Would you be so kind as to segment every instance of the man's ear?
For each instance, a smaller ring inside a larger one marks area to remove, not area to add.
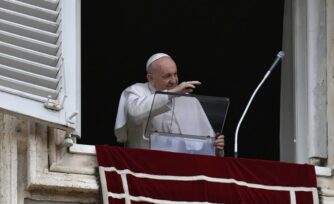
[[[151,73],[147,73],[146,77],[149,82],[152,82],[153,80],[153,75]]]

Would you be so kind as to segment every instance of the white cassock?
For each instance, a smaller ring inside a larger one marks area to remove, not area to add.
[[[162,94],[155,95],[155,89],[148,83],[136,83],[123,91],[120,99],[115,126],[115,134],[118,142],[124,142],[129,147],[143,148],[148,149],[149,147],[149,141],[145,133],[145,129],[148,127],[152,131],[191,135],[206,136],[214,137],[215,134],[208,119],[199,102],[196,98],[183,96],[179,97],[168,97],[168,95]],[[187,142],[186,144],[187,148],[194,149],[201,148],[201,144],[194,142]],[[150,116],[150,121],[147,125],[149,114]]]

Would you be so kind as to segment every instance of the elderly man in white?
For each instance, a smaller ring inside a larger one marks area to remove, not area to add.
[[[166,91],[174,93],[192,93],[196,86],[202,84],[198,81],[191,81],[178,83],[177,67],[173,59],[168,55],[164,53],[156,53],[149,58],[146,65],[148,83],[135,83],[124,90],[121,95],[115,125],[115,134],[118,142],[125,143],[127,147],[143,148],[148,149],[149,147],[149,142],[144,134],[153,100],[154,100],[154,95],[156,91]],[[224,148],[224,136],[217,133],[214,144],[217,151],[217,156]],[[192,128],[200,130],[201,127],[196,126]]]

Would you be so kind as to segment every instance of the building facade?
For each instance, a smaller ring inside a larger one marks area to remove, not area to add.
[[[80,134],[80,96],[76,93],[80,92],[80,31],[80,0],[0,0],[0,75],[1,99],[0,106],[0,203],[12,204],[69,203],[101,203],[102,199],[94,145],[75,144]],[[334,203],[334,181],[333,177],[334,155],[334,27],[334,0],[292,0],[286,1],[285,14],[285,29],[283,49],[286,53],[282,67],[282,89],[281,106],[281,160],[299,163],[310,163],[315,165],[321,203],[325,204]]]

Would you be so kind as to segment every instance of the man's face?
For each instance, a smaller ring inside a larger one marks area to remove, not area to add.
[[[147,79],[156,90],[157,91],[168,90],[174,88],[178,83],[178,81],[177,68],[175,63],[171,58],[167,57],[163,57],[153,62],[151,66],[153,66],[152,72],[147,74]]]

